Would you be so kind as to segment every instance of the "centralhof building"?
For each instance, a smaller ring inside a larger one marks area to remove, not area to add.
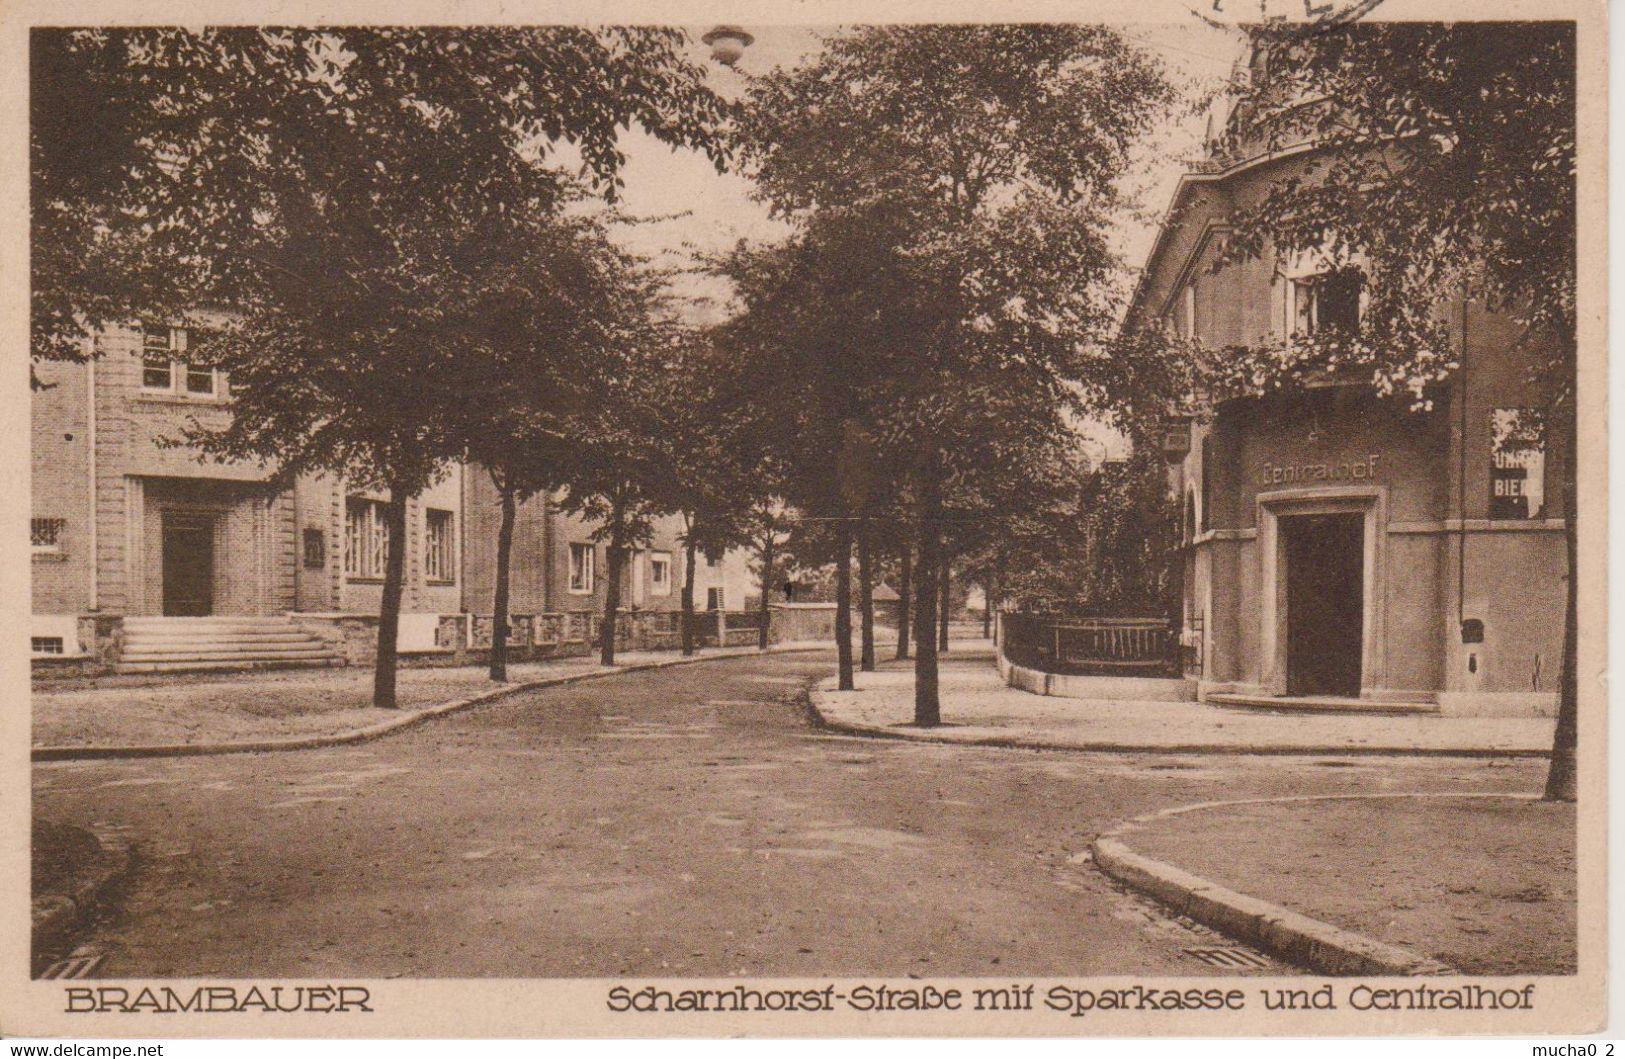
[[[247,463],[204,461],[190,447],[170,445],[190,421],[219,422],[230,413],[230,380],[219,370],[188,364],[185,328],[148,324],[113,328],[96,337],[94,357],[82,363],[39,362],[32,417],[32,655],[38,660],[91,660],[137,669],[217,663],[358,661],[379,608],[387,543],[384,497],[330,477],[305,477],[286,490],[271,488],[266,469]],[[400,648],[428,654],[489,645],[491,608],[500,502],[488,475],[476,466],[451,466],[442,481],[411,501]],[[512,566],[512,614],[532,617],[514,624],[524,646],[557,648],[567,641],[584,644],[605,592],[606,555],[589,526],[537,497],[520,507]],[[666,519],[626,566],[622,605],[643,614],[679,610],[683,574],[678,519]],[[745,603],[736,565],[702,561],[695,577],[698,607],[737,608]]]
[[[1340,381],[1218,403],[1172,439],[1183,518],[1182,644],[1185,670],[1205,701],[1389,708],[1462,715],[1554,714],[1561,659],[1566,569],[1557,454],[1547,443],[1526,351],[1512,322],[1469,302],[1439,306],[1462,364],[1428,411],[1413,411],[1408,396],[1381,398],[1367,380]],[[1358,281],[1333,280],[1319,261],[1271,256],[1219,266],[1228,217],[1260,199],[1272,183],[1302,171],[1317,149],[1309,144],[1247,157],[1213,155],[1180,180],[1131,305],[1127,326],[1161,326],[1210,348],[1252,344],[1358,320],[1363,305]]]

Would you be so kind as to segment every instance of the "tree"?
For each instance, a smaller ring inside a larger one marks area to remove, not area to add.
[[[674,512],[658,412],[670,395],[671,356],[682,339],[657,320],[654,309],[658,280],[648,275],[640,295],[642,325],[601,364],[589,387],[589,395],[568,428],[573,439],[561,468],[560,508],[598,523],[590,539],[606,544],[607,571],[604,616],[599,647],[601,665],[614,665],[621,587],[626,561],[632,550],[650,540],[656,518]]]
[[[730,108],[706,87],[706,71],[683,56],[688,36],[673,27],[100,28],[32,30],[30,99],[32,348],[34,357],[77,358],[84,338],[110,323],[147,316],[171,316],[258,283],[289,198],[327,196],[349,206],[374,193],[379,208],[442,199],[453,188],[522,188],[513,204],[550,189],[553,178],[539,166],[561,141],[576,145],[592,184],[611,196],[619,186],[619,131],[635,123],[669,144],[703,148],[720,166],[725,150],[716,133]],[[386,194],[370,173],[430,165],[438,169],[437,179],[397,180]]]
[[[1254,41],[1271,56],[1270,75],[1244,88],[1234,139],[1267,146],[1311,140],[1317,149],[1305,175],[1279,183],[1258,206],[1233,219],[1232,254],[1315,253],[1362,274],[1368,304],[1357,333],[1231,359],[1232,373],[1278,385],[1334,364],[1369,373],[1378,392],[1412,394],[1420,403],[1459,366],[1435,307],[1466,297],[1511,316],[1523,327],[1559,455],[1569,573],[1558,719],[1545,797],[1573,800],[1578,713],[1576,470],[1576,224],[1575,27],[1571,21],[1516,23],[1357,23],[1326,32],[1266,26]]]
[[[779,477],[777,456],[771,447],[756,444],[773,412],[762,402],[745,365],[701,335],[693,335],[678,348],[667,377],[666,395],[652,411],[660,423],[655,439],[666,471],[664,483],[669,505],[684,516],[683,541],[687,558],[682,596],[682,650],[693,654],[694,595],[693,573],[698,555],[720,556],[733,547],[756,543],[767,533],[764,577],[770,573],[772,558],[774,496]],[[764,583],[761,646],[766,648],[767,589]]]
[[[851,531],[849,520],[868,488],[851,459],[830,456],[867,446],[866,380],[871,377],[865,343],[854,337],[854,321],[890,289],[871,236],[851,227],[815,224],[775,245],[740,246],[712,262],[715,270],[732,280],[743,310],[717,330],[717,338],[742,366],[759,408],[751,451],[770,457],[780,476],[782,498],[798,511],[798,538],[804,555],[814,549],[836,566],[838,684],[843,690],[853,687],[853,662],[850,639]]]
[[[380,618],[374,703],[394,706],[395,654],[405,549],[407,501],[435,479],[457,447],[431,385],[455,386],[453,306],[445,297],[471,243],[558,199],[563,181],[542,162],[561,139],[577,144],[594,186],[613,195],[621,159],[615,144],[619,129],[635,121],[668,143],[698,146],[722,160],[715,129],[728,109],[704,87],[704,71],[682,58],[683,32],[657,29],[37,29],[32,42],[31,141],[34,246],[33,356],[72,357],[84,336],[117,319],[221,304],[235,313],[231,325],[197,352],[231,371],[235,413],[228,429],[187,433],[206,456],[261,461],[279,484],[308,471],[326,471],[388,491],[389,548]]]
[[[575,438],[572,429],[594,396],[586,381],[619,356],[628,336],[643,334],[644,284],[636,275],[637,261],[613,244],[600,217],[554,210],[518,217],[478,245],[460,274],[451,331],[458,348],[461,384],[442,395],[452,409],[451,435],[463,458],[484,468],[498,493],[500,508],[489,671],[493,681],[506,681],[511,554],[518,505],[560,488]]]
[[[908,480],[918,557],[915,568],[916,724],[940,724],[936,625],[946,494],[957,477],[971,473],[982,436],[1041,440],[1065,433],[1064,409],[1080,403],[1075,381],[1110,377],[1110,365],[1085,351],[1090,337],[1101,337],[1114,316],[1103,284],[1114,264],[1104,237],[1105,223],[1120,203],[1116,186],[1130,145],[1169,96],[1155,63],[1113,29],[1083,26],[897,26],[857,29],[829,39],[822,52],[797,68],[764,76],[754,84],[740,124],[742,156],[767,201],[806,230],[842,231],[864,251],[840,261],[890,273],[890,280],[860,300],[845,344],[862,353],[867,384],[860,391],[876,445]]]

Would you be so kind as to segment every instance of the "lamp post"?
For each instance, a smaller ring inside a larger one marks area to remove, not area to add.
[[[742,56],[746,48],[754,42],[754,36],[737,25],[718,25],[702,36],[702,42],[711,47],[711,59],[725,66],[732,67]]]

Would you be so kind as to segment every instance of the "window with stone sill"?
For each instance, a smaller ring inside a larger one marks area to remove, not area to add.
[[[41,556],[53,556],[62,554],[62,538],[67,520],[60,518],[31,518],[31,553]]]
[[[188,329],[155,324],[142,324],[142,390],[147,393],[204,399],[216,398],[224,394],[226,389],[224,374],[217,368],[189,363],[183,355],[190,345]]]
[[[574,594],[589,594],[593,592],[595,581],[595,546],[591,544],[571,543],[569,553],[569,572],[568,591]]]
[[[386,503],[379,501],[353,497],[346,500],[346,527],[344,561],[344,574],[352,580],[382,580],[385,575],[389,538]]]
[[[656,553],[650,556],[650,578],[651,594],[660,596],[669,595],[671,590],[671,579],[672,561],[669,553]]]

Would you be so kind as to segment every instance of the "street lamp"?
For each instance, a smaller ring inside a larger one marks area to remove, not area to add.
[[[702,42],[711,47],[711,59],[731,68],[742,56],[746,47],[754,43],[754,37],[741,27],[732,25],[718,25],[702,36]]]

